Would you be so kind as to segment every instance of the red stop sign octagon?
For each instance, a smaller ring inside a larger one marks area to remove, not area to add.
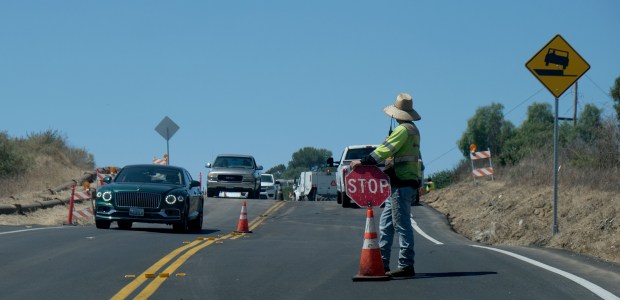
[[[351,171],[345,178],[346,193],[352,200],[362,207],[370,205],[375,206],[379,206],[383,204],[391,194],[391,188],[388,176],[375,166],[358,166]]]

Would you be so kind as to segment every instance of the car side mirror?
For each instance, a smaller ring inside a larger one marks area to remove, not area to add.
[[[329,167],[333,167],[334,161],[333,157],[329,157],[326,162],[327,162],[327,163]]]
[[[108,176],[104,177],[102,181],[107,184],[110,184],[112,181],[112,177]]]
[[[262,165],[258,165],[256,169],[257,170],[263,170],[263,166]]]
[[[207,168],[211,168],[212,166],[212,164],[210,163],[208,163],[204,166]]]
[[[275,184],[279,184],[277,185],[281,184],[280,181],[276,180],[275,183]]]
[[[201,185],[202,184],[198,181],[192,180],[190,183],[190,188],[196,187],[200,187]]]

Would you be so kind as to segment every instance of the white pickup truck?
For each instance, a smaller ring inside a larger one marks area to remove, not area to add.
[[[342,207],[357,207],[358,205],[347,196],[345,188],[344,180],[349,171],[349,164],[354,160],[362,159],[376,149],[379,145],[354,145],[345,147],[339,162],[333,162],[333,158],[327,161],[337,165],[336,177],[337,203],[342,205]],[[378,166],[382,171],[384,168],[384,164]]]

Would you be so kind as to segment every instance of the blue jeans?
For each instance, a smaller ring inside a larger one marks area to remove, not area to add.
[[[415,254],[414,247],[413,225],[410,219],[411,205],[416,196],[417,190],[411,187],[393,188],[390,197],[386,200],[384,209],[380,217],[380,224],[379,229],[380,233],[379,242],[383,262],[386,269],[389,269],[389,264],[393,240],[395,231],[398,234],[400,251],[399,253],[398,268],[413,267]]]

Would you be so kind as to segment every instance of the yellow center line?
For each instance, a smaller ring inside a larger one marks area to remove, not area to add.
[[[257,218],[255,218],[249,226],[249,230],[251,231],[257,227],[261,224],[265,222],[269,214],[278,210],[287,203],[285,202],[279,202],[266,211],[266,212]]]
[[[147,280],[146,274],[153,274],[179,254],[188,249],[196,246],[203,241],[196,240],[191,243],[176,249],[161,259],[137,277],[130,283],[127,285],[111,298],[115,300],[118,299],[124,299],[141,285]]]
[[[198,251],[216,242],[216,240],[209,240],[209,241],[193,248],[189,250],[178,258],[178,259],[166,268],[162,273],[172,274],[174,272],[184,263],[192,256]],[[168,277],[156,277],[153,281],[146,286],[134,299],[148,299],[159,287]],[[226,239],[230,237],[230,234],[219,239],[220,240]]]
[[[232,233],[217,239],[210,239],[205,242],[202,240],[196,240],[184,246],[177,248],[165,256],[145,271],[124,287],[110,299],[116,300],[121,299],[125,299],[136,290],[148,279],[146,274],[154,274],[160,269],[171,261],[176,257],[179,256],[176,260],[167,267],[162,273],[169,275],[175,271],[192,256],[200,250],[219,241],[226,239],[236,239],[243,235],[236,235]],[[151,282],[134,298],[136,299],[148,299],[161,285],[169,276],[155,276]],[[270,214],[276,211],[286,204],[286,202],[279,202],[271,207],[258,217],[252,220],[250,230],[252,230],[262,224]]]

